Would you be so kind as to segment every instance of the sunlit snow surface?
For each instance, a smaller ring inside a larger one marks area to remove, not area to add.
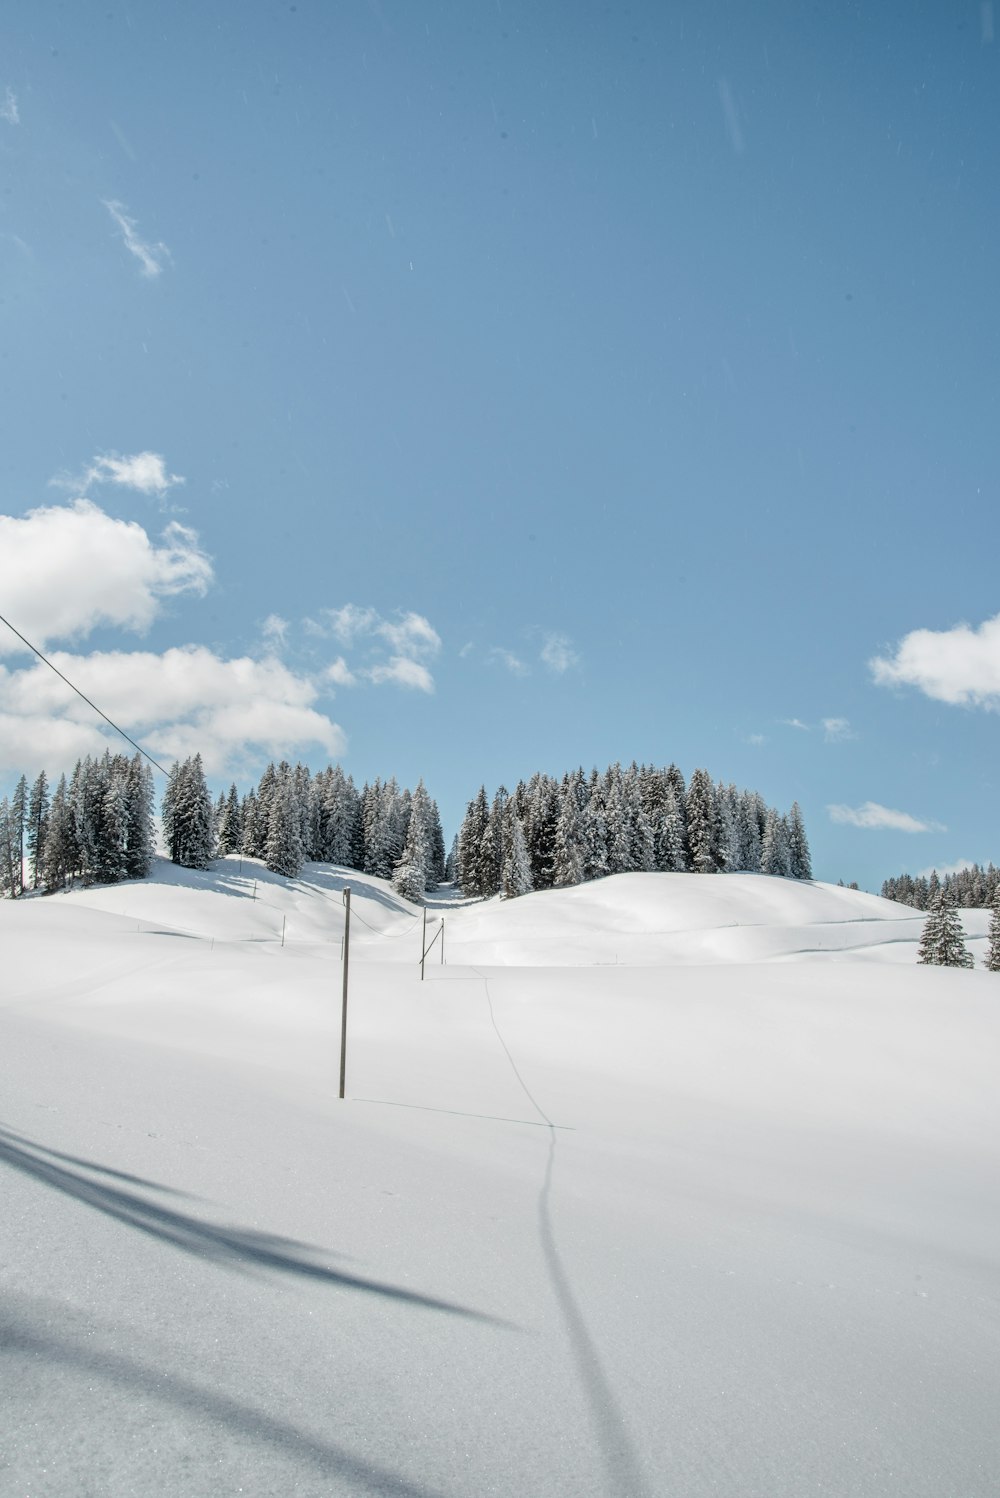
[[[507,903],[464,904],[434,897],[426,939],[443,927],[419,979],[422,915],[377,881],[316,866],[291,883],[232,858],[202,876],[159,864],[151,881],[0,904],[2,1106],[0,1110],[0,1494],[29,1495],[405,1494],[414,1498],[876,1495],[976,1498],[1000,1492],[998,977],[915,966],[921,916],[871,895],[750,876],[632,875]],[[338,1101],[343,884],[353,887],[347,1101]],[[981,961],[986,912],[964,915]]]

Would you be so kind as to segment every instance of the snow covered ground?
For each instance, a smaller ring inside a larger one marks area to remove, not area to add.
[[[921,917],[872,895],[751,876],[630,875],[508,903],[433,901],[427,935],[446,925],[419,982],[421,915],[379,881],[314,866],[292,884],[233,858],[203,876],[159,864],[150,881],[0,904],[0,1495],[400,1495],[413,1498],[801,1497],[805,1494],[985,1498],[1000,1492],[1000,1106],[996,1079],[1000,978],[914,966]],[[338,1099],[343,884],[353,887],[347,1100]],[[987,912],[965,913],[980,956]]]

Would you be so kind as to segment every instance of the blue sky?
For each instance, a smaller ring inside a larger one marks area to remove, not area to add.
[[[992,4],[620,4],[365,0],[76,7],[9,0],[0,23],[0,359],[3,376],[0,610],[160,759],[202,750],[216,786],[251,783],[271,756],[428,784],[451,834],[476,787],[622,759],[696,766],[804,810],[818,876],[876,886],[890,873],[1000,857],[996,810],[1000,640],[997,570],[1000,50]],[[91,715],[5,631],[0,644],[0,774],[58,772],[103,743]]]

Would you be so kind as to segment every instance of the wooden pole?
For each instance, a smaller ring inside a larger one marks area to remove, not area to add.
[[[426,951],[427,910],[425,905],[423,909],[423,921],[421,947],[422,947],[421,956],[421,981],[424,981],[424,974]]]
[[[340,1079],[339,1097],[344,1100],[345,1094],[347,1025],[350,914],[351,890],[349,886],[344,890],[345,920],[343,951],[342,1017],[341,1042]]]
[[[445,925],[444,916],[441,919],[441,947],[440,964],[444,966],[444,923]]]

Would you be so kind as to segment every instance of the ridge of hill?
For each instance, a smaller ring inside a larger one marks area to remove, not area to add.
[[[643,966],[856,959],[914,963],[925,915],[897,902],[840,886],[744,873],[724,875],[630,873],[563,889],[534,892],[514,900],[469,901],[446,886],[427,899],[428,940],[445,921],[445,958],[448,963],[511,966]],[[340,945],[344,926],[344,889],[352,891],[352,950],[382,962],[418,961],[425,912],[396,893],[385,880],[343,868],[310,863],[295,880],[269,872],[261,862],[233,855],[218,859],[208,871],[187,870],[158,857],[148,879],[106,886],[93,886],[18,902],[19,920],[44,930],[58,911],[82,933],[88,916],[109,931],[170,934],[224,943],[276,943],[294,947]],[[988,911],[966,911],[963,917],[973,953],[979,960],[986,938]],[[437,942],[431,961],[441,959]]]

